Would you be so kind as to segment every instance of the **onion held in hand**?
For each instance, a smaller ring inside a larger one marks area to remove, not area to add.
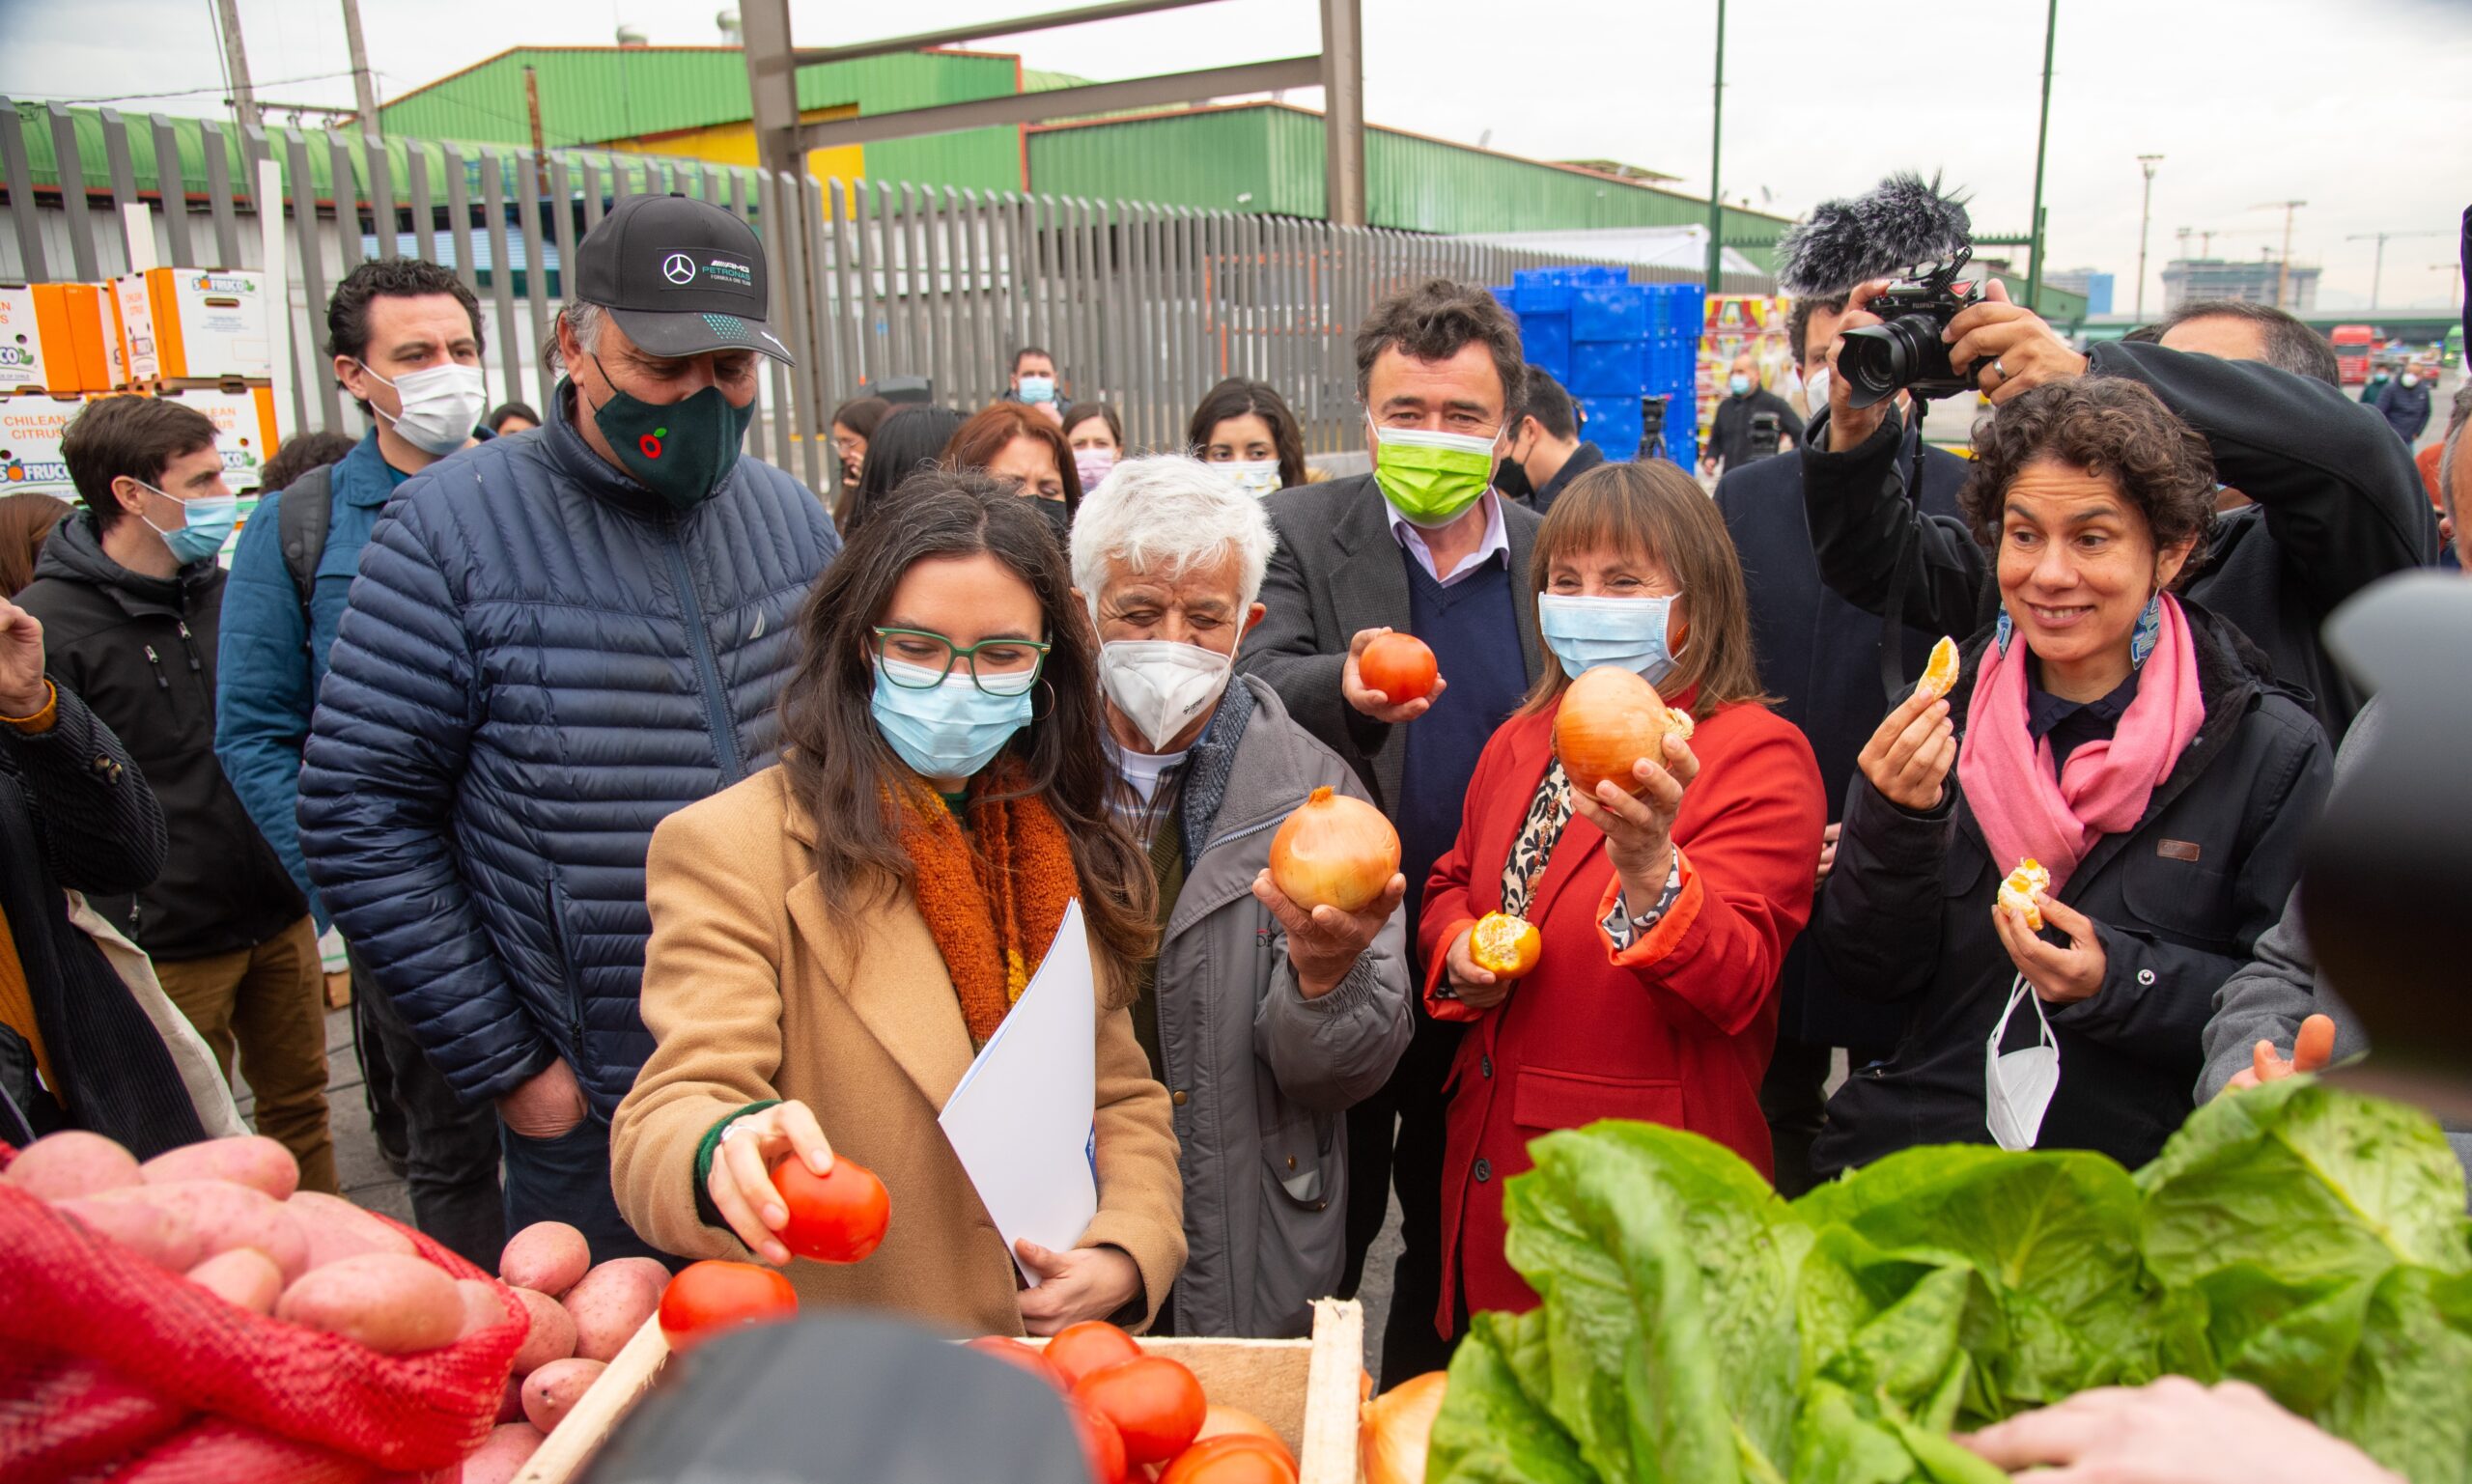
[[[1379,898],[1400,867],[1400,841],[1390,823],[1373,805],[1321,787],[1278,827],[1270,847],[1269,868],[1275,886],[1306,912],[1325,904],[1344,912],[1359,912]]]
[[[1593,666],[1572,681],[1563,696],[1554,725],[1555,749],[1574,789],[1594,800],[1599,783],[1610,780],[1627,793],[1638,794],[1642,788],[1632,770],[1642,758],[1664,766],[1663,742],[1673,716],[1651,686],[1636,672],[1615,665]]]

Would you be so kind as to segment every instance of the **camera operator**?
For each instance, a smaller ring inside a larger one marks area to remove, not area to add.
[[[1735,356],[1728,378],[1728,395],[1720,401],[1714,415],[1709,447],[1702,459],[1703,473],[1730,472],[1779,453],[1779,443],[1800,445],[1805,427],[1786,400],[1762,386],[1760,367],[1752,352],[1746,350]],[[1774,436],[1760,437],[1754,424],[1763,415],[1770,419]]]
[[[2154,343],[2110,343],[2081,356],[1994,280],[1982,299],[1954,316],[1942,334],[1952,363],[1971,376],[1997,408],[2034,387],[2087,375],[2121,376],[2141,381],[2206,441],[2221,482],[2255,504],[2224,515],[2188,596],[2235,624],[2268,657],[2281,683],[2307,690],[2318,717],[2338,741],[2360,704],[2358,693],[2324,654],[2317,630],[2334,607],[2375,578],[2436,561],[2436,527],[2407,454],[2379,416],[2325,383],[2274,365],[2287,316],[2251,307],[2183,311]],[[1845,315],[1831,351],[1830,410],[1802,452],[1806,511],[1824,581],[1858,605],[1879,613],[1899,586],[1907,624],[1962,637],[1991,621],[1998,610],[1988,555],[1960,521],[1927,518],[1883,494],[1882,476],[1903,436],[1902,420],[1888,401],[1855,409],[1844,374],[1835,370],[1849,330],[1882,322],[1860,307]],[[1858,306],[1887,287],[1873,282],[1855,292]]]
[[[1715,503],[1740,554],[1762,691],[1777,698],[1779,714],[1799,728],[1812,745],[1821,771],[1830,820],[1814,880],[1825,882],[1857,758],[1889,700],[1898,698],[1921,671],[1938,632],[1898,626],[1890,633],[1883,622],[1849,603],[1822,583],[1813,543],[1803,513],[1803,465],[1801,460],[1766,459],[1728,471],[1716,486]],[[1856,1066],[1886,1056],[1904,1017],[1848,994],[1800,938],[1786,956],[1781,980],[1778,1042],[1760,1093],[1773,1136],[1779,1190],[1790,1197],[1809,1188],[1811,1142],[1818,1135],[1833,1048],[1847,1047]],[[1846,293],[1797,295],[1785,322],[1806,382],[1824,408],[1831,344],[1847,306]],[[1924,514],[1956,519],[1968,461],[1930,446],[1899,446],[1896,456],[1901,490],[1917,491]],[[1897,697],[1884,694],[1884,664],[1893,669]]]

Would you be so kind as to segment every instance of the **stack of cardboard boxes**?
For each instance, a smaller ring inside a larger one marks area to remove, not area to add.
[[[75,499],[60,447],[67,424],[86,403],[105,396],[139,395],[176,398],[214,422],[229,487],[242,497],[242,520],[253,507],[261,470],[280,438],[271,388],[270,316],[263,275],[255,271],[156,267],[102,284],[56,283],[0,287],[0,493],[37,490]]]
[[[1747,349],[1760,367],[1762,384],[1782,397],[1787,395],[1787,382],[1795,358],[1786,341],[1785,324],[1791,298],[1780,295],[1717,294],[1706,297],[1703,331],[1700,341],[1697,371],[1698,419],[1700,445],[1705,447],[1718,405],[1726,395],[1732,360]]]

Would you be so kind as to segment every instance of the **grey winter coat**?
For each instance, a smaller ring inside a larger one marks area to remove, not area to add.
[[[1290,717],[1266,682],[1241,677],[1185,769],[1187,875],[1159,952],[1156,991],[1163,1067],[1182,1153],[1189,1258],[1173,1293],[1173,1330],[1185,1335],[1281,1337],[1307,1333],[1311,1301],[1333,1293],[1345,1258],[1346,1108],[1381,1088],[1409,1041],[1411,988],[1403,913],[1396,913],[1338,987],[1314,1001],[1301,997],[1279,924],[1250,893],[1278,826],[1319,786],[1365,798],[1354,770]]]

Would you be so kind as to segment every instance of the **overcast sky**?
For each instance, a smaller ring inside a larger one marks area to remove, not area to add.
[[[2472,190],[2472,0],[2062,0],[2046,194],[2054,268],[2092,266],[2118,273],[2117,307],[2132,306],[2143,153],[2165,154],[2154,187],[2149,308],[2181,226],[2214,230],[2217,255],[2246,257],[2282,243],[2283,212],[2257,204],[2304,198],[2292,231],[2295,261],[2322,264],[2321,306],[2367,303],[2374,245],[2354,234],[2428,231],[2387,242],[2381,297],[2390,305],[2456,303],[2457,223]],[[1727,194],[1789,215],[1900,168],[1937,169],[1971,191],[1979,230],[2023,233],[2031,200],[2044,7],[2034,0],[1993,0],[1961,8],[1734,0],[1728,6]],[[1695,191],[1707,185],[1714,0],[1363,1],[1368,121],[1538,157],[1613,157],[1671,173]],[[196,92],[119,104],[134,111],[216,113],[222,94],[211,0],[0,0],[0,94],[84,99],[152,88]],[[661,43],[715,43],[714,0],[362,0],[365,33],[383,99],[516,43],[605,44],[622,23]],[[979,43],[1023,54],[1027,64],[1105,79],[1310,53],[1319,43],[1315,0],[1222,0],[1194,9]],[[251,69],[262,98],[350,104],[352,97],[338,0],[240,0]],[[909,0],[897,7],[793,0],[794,32],[803,45],[838,42],[1068,6],[1073,0]]]

